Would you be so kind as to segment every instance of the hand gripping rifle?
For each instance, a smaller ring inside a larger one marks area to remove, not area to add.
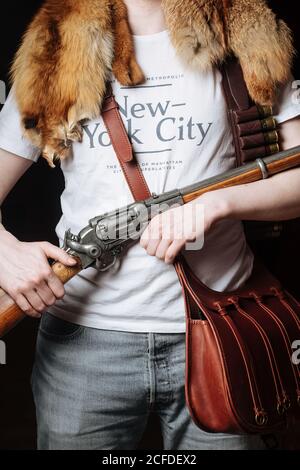
[[[154,194],[149,199],[131,204],[125,207],[94,218],[88,224],[78,235],[74,235],[68,230],[65,235],[64,249],[72,256],[76,257],[78,263],[73,267],[68,267],[57,262],[52,265],[52,269],[62,282],[66,283],[82,270],[91,266],[103,272],[112,266],[127,246],[138,239],[149,222],[154,216],[167,210],[175,205],[182,205],[192,201],[209,191],[232,186],[240,185],[257,181],[298,166],[300,165],[300,145],[287,151],[280,152],[268,157],[255,161],[195,184],[159,195]],[[12,329],[25,315],[9,295],[0,289],[0,337],[2,337]]]

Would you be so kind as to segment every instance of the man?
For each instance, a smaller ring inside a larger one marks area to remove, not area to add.
[[[2,226],[0,232],[0,284],[27,314],[34,317],[42,316],[32,380],[38,423],[38,448],[45,449],[132,449],[137,446],[147,422],[149,412],[154,409],[160,417],[165,449],[260,449],[265,447],[259,436],[237,436],[205,433],[193,423],[186,406],[184,393],[185,343],[185,317],[181,290],[172,263],[185,244],[202,234],[191,229],[190,234],[180,230],[183,224],[193,227],[193,221],[183,216],[184,208],[175,208],[170,218],[156,217],[144,232],[140,243],[132,247],[117,266],[105,274],[89,269],[76,277],[65,288],[49,267],[47,258],[51,257],[68,265],[75,263],[64,251],[47,243],[24,243],[19,241]],[[192,183],[233,167],[235,160],[225,101],[221,87],[221,75],[214,66],[202,71],[188,67],[177,57],[166,26],[161,0],[125,0],[137,59],[146,78],[144,86],[120,86],[115,77],[111,77],[114,92],[137,157],[151,191],[159,193]],[[300,216],[300,170],[296,169],[267,180],[208,193],[195,202],[204,209],[205,246],[201,251],[185,253],[203,283],[216,290],[232,290],[243,284],[251,274],[253,256],[245,241],[241,220],[284,220]],[[73,143],[73,155],[62,161],[66,185],[62,198],[63,216],[57,228],[60,243],[67,227],[76,233],[94,216],[129,203],[132,199],[102,120],[100,116],[83,124],[83,143]],[[17,181],[38,157],[40,151],[22,136],[19,110],[12,92],[0,116],[0,200],[1,204]],[[283,148],[289,148],[300,144],[300,105],[292,103],[292,90],[289,82],[281,92],[277,117]]]

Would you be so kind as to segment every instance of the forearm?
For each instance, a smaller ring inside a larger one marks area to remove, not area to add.
[[[258,220],[262,221],[283,220],[287,220],[300,217],[300,169],[298,168],[277,175],[265,180],[262,180],[252,183],[234,187],[226,188],[216,191],[215,196],[226,202],[224,205],[225,209],[222,218],[227,218],[239,220]]]
[[[227,188],[218,192],[218,199],[224,201],[222,208],[223,212],[220,218],[229,218],[241,220],[249,220],[272,221],[287,220],[300,217],[300,168],[287,171],[270,178],[253,183],[235,187]],[[300,144],[300,118],[296,118],[281,124],[279,131],[281,139],[281,147],[283,150],[291,148]]]

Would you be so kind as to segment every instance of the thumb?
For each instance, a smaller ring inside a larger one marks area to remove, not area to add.
[[[51,258],[65,265],[71,266],[75,266],[77,264],[77,260],[73,257],[66,253],[66,251],[52,244],[47,242],[43,242],[41,245],[43,250],[45,254],[48,258]]]

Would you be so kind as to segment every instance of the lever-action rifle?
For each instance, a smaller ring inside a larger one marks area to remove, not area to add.
[[[52,265],[52,269],[62,282],[66,283],[82,270],[91,267],[104,271],[112,266],[127,246],[138,239],[149,222],[154,216],[169,209],[176,204],[182,205],[192,201],[207,192],[222,188],[250,183],[296,167],[300,165],[300,145],[291,149],[255,161],[195,184],[158,195],[153,194],[149,199],[131,204],[125,207],[94,218],[87,225],[78,235],[74,235],[68,230],[65,235],[64,249],[77,259],[77,265],[73,267],[68,267],[57,262]],[[25,315],[9,295],[0,289],[0,337],[2,337],[12,329]]]

